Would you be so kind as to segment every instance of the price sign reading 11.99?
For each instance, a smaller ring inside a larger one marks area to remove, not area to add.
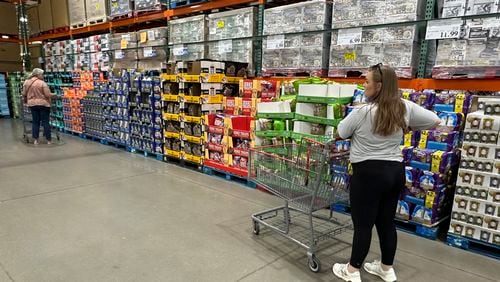
[[[425,40],[441,39],[460,38],[461,28],[463,24],[463,19],[447,19],[445,20],[438,20],[428,21],[427,25],[426,36]]]

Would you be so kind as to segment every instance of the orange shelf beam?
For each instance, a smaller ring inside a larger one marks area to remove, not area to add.
[[[20,43],[21,41],[17,38],[1,38],[0,36],[0,42],[7,43]]]

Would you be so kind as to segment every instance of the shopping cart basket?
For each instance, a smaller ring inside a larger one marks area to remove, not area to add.
[[[323,143],[310,139],[303,138],[300,144],[288,144],[277,146],[258,147],[250,150],[250,159],[249,178],[284,200],[284,205],[257,213],[252,216],[254,234],[259,235],[261,224],[282,235],[292,241],[307,249],[308,265],[311,271],[319,273],[321,266],[320,262],[316,255],[316,249],[319,241],[339,235],[353,225],[350,220],[342,222],[334,217],[331,208],[328,216],[325,212],[318,212],[336,203],[347,203],[349,199],[348,185],[349,181],[348,166],[348,152],[340,150],[335,146],[335,142]]]

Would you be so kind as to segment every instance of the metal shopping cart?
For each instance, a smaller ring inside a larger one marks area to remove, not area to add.
[[[31,143],[32,129],[32,117],[31,112],[29,107],[25,104],[22,96],[19,97],[20,101],[19,105],[20,107],[20,117],[22,121],[23,127],[23,141],[26,143]],[[53,126],[51,126],[52,128],[52,132],[56,134],[55,135],[57,142],[61,141],[60,135],[58,129]],[[52,101],[53,105],[56,101]],[[41,126],[42,131],[43,130],[43,126]]]
[[[260,231],[260,225],[267,227],[288,239],[307,249],[308,265],[311,271],[320,272],[321,264],[316,255],[317,247],[319,241],[336,236],[352,227],[351,220],[342,221],[334,217],[332,209],[327,216],[325,209],[335,203],[347,203],[349,199],[348,185],[349,181],[348,166],[348,152],[339,150],[334,142],[323,143],[310,139],[303,138],[300,144],[288,144],[277,146],[258,147],[250,150],[250,159],[249,178],[284,200],[284,205],[257,213],[252,216],[254,234],[259,235]]]

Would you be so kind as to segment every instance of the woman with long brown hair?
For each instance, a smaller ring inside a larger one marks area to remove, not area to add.
[[[370,102],[354,110],[339,124],[338,133],[341,138],[351,138],[352,145],[350,155],[353,171],[350,186],[350,192],[351,214],[354,227],[354,232],[351,257],[349,263],[333,265],[333,271],[336,276],[346,281],[361,282],[360,269],[369,251],[372,235],[372,229],[375,224],[379,237],[382,256],[380,261],[365,264],[364,269],[368,272],[381,278],[385,281],[396,281],[396,275],[392,267],[397,247],[397,236],[394,218],[400,193],[405,185],[405,168],[400,147],[404,130],[409,128],[419,130],[431,129],[441,122],[436,114],[400,97],[396,73],[392,68],[379,64],[371,67],[366,77],[365,88],[365,95]]]

